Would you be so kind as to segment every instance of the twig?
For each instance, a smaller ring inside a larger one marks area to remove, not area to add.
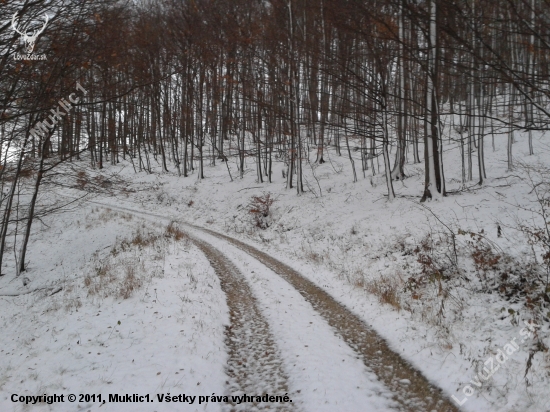
[[[248,188],[244,188],[237,191],[238,192],[240,192],[244,190],[259,189],[264,187],[250,187]]]

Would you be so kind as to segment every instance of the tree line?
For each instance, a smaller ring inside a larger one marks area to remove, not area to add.
[[[549,123],[550,4],[548,0],[309,0],[166,0],[152,1],[2,0],[0,12],[0,180],[3,192],[0,260],[5,252],[6,237],[19,225],[29,234],[41,181],[61,163],[87,164],[100,169],[127,159],[138,170],[151,171],[153,163],[184,176],[205,177],[205,164],[235,161],[241,178],[249,161],[254,163],[258,182],[271,182],[274,162],[283,162],[287,188],[303,193],[303,164],[324,162],[328,150],[349,158],[356,182],[358,171],[375,175],[382,163],[389,201],[396,197],[392,182],[406,178],[405,162],[424,163],[425,183],[421,201],[446,196],[443,152],[458,147],[462,163],[461,183],[482,183],[487,176],[484,152],[490,137],[495,148],[495,134],[507,133],[508,168],[513,168],[513,146],[518,132],[527,132],[530,152],[534,153],[533,132],[547,130]],[[87,93],[52,127],[41,127],[58,104],[75,91],[78,84]],[[47,19],[46,28],[39,34],[33,52],[46,54],[46,60],[22,60],[27,45],[21,41],[23,31],[37,33]],[[13,217],[14,201],[19,204],[18,190],[27,184],[24,213]],[[26,244],[23,240],[18,267],[23,272]]]

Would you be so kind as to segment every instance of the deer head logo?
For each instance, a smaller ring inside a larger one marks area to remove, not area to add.
[[[13,15],[12,22],[12,26],[13,30],[20,34],[25,43],[25,48],[28,54],[30,54],[34,51],[35,43],[38,37],[45,29],[48,23],[49,19],[48,15],[44,13],[44,24],[41,29],[36,29],[32,31],[25,29],[20,30],[17,26],[19,22],[17,16],[17,12]]]

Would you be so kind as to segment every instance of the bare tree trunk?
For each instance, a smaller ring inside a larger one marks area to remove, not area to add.
[[[510,123],[508,135],[507,150],[507,157],[508,171],[512,171],[513,169],[512,146],[514,142],[514,127],[513,122],[514,114],[515,94],[515,90],[514,86],[510,83],[509,96],[509,118]]]
[[[18,265],[17,275],[25,271],[25,261],[27,248],[31,230],[38,193],[44,174],[44,161],[47,156],[46,148],[49,143],[51,136],[51,134],[45,138],[42,149],[42,153],[33,190],[33,194],[29,206],[25,231],[23,238],[23,242],[21,246]]]
[[[437,71],[436,51],[437,47],[436,28],[436,21],[437,11],[436,0],[430,0],[430,17],[428,71],[426,94],[426,103],[429,114],[430,123],[427,129],[426,143],[427,147],[427,158],[425,162],[427,172],[425,186],[424,194],[421,201],[425,201],[428,197],[434,200],[440,199],[443,195],[442,188],[442,181],[440,171],[439,136],[439,119],[436,87]]]
[[[27,146],[30,134],[30,130],[27,130],[25,139],[23,144],[18,158],[17,167],[14,175],[12,185],[8,197],[7,203],[4,212],[0,236],[0,270],[1,270],[5,249],[6,240],[10,217],[11,217],[12,207],[16,189],[20,175],[22,169],[26,146]],[[34,120],[31,115],[31,121]]]
[[[394,167],[392,173],[392,179],[402,180],[405,177],[404,170],[406,139],[405,137],[406,129],[405,100],[404,96],[405,92],[404,57],[404,28],[403,5],[401,0],[399,3],[398,33],[399,37],[399,66],[398,73],[399,83],[397,96],[398,102],[399,112],[397,115],[397,146]]]

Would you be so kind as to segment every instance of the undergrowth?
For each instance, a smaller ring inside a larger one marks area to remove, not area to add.
[[[271,208],[275,200],[270,193],[265,193],[260,196],[252,196],[249,202],[247,209],[252,218],[252,222],[255,227],[262,229],[266,229],[270,226],[271,222]]]
[[[548,307],[550,294],[545,282],[546,262],[528,255],[504,250],[481,229],[477,231],[465,230],[438,222],[430,227],[420,239],[407,233],[394,235],[383,242],[373,243],[366,240],[364,233],[355,226],[339,235],[328,234],[312,229],[307,232],[300,249],[295,251],[314,265],[326,267],[347,283],[374,296],[381,304],[388,305],[395,310],[408,312],[412,318],[422,323],[429,329],[436,345],[447,352],[460,343],[462,352],[463,343],[454,331],[458,323],[463,324],[468,321],[471,298],[476,295],[485,300],[493,300],[496,294],[504,304],[501,314],[480,314],[481,318],[487,316],[494,321],[508,321],[515,327],[520,327],[524,321],[540,324],[550,322]],[[532,342],[526,348],[525,381],[537,359],[550,360],[550,353],[543,337],[535,334]],[[550,362],[541,361],[541,367],[550,369]]]
[[[102,298],[112,297],[122,299],[127,299],[131,297],[141,288],[155,277],[162,277],[164,270],[164,262],[166,251],[170,241],[180,241],[189,242],[189,238],[173,221],[165,229],[163,234],[151,231],[147,231],[143,228],[136,230],[132,237],[118,241],[111,249],[110,254],[101,259],[96,254],[94,258],[95,264],[94,269],[85,276],[84,281],[88,296]]]

